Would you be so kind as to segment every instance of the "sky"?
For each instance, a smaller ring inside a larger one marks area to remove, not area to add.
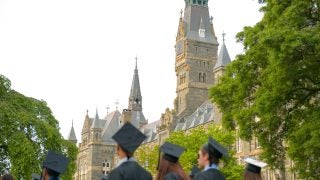
[[[90,118],[94,116],[97,108],[100,118],[106,117],[108,107],[110,107],[109,112],[116,110],[117,105],[119,111],[128,107],[128,100],[135,64],[135,58],[137,56],[144,116],[151,122],[159,119],[166,108],[173,108],[173,101],[175,97],[176,78],[174,70],[175,54],[174,46],[181,9],[184,9],[184,0],[164,0],[160,1],[140,0],[50,0],[0,0],[0,73],[11,80],[12,88],[27,96],[46,101],[60,125],[60,133],[67,138],[73,120],[77,138],[79,142],[83,121],[88,109]],[[242,45],[236,42],[235,35],[246,26],[252,26],[262,18],[257,0],[209,0],[209,12],[213,19],[214,28],[220,44],[222,43],[222,32],[226,33],[226,45],[232,60],[238,54],[243,53]]]

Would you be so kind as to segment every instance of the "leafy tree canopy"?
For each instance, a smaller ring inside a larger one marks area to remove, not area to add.
[[[11,82],[5,77],[0,74],[0,130],[1,134],[0,139],[0,170],[2,171],[6,169],[18,179],[30,179],[32,172],[40,173],[43,160],[48,149],[65,154],[70,160],[67,172],[62,176],[66,179],[71,179],[73,173],[75,169],[75,162],[77,151],[76,146],[63,138],[59,132],[59,128],[58,121],[53,116],[51,111],[47,106],[46,102],[29,97],[27,97],[11,89]]]
[[[280,1],[268,0],[262,0],[264,16],[262,20],[253,27],[246,27],[237,35],[238,41],[244,44],[245,53],[237,56],[235,60],[226,67],[226,72],[217,85],[210,89],[210,97],[216,103],[223,113],[223,126],[233,129],[235,125],[239,125],[242,138],[250,140],[253,136],[257,136],[263,148],[262,157],[273,167],[281,170],[285,169],[286,154],[293,160],[296,170],[301,177],[315,178],[320,176],[320,130],[320,52],[320,0],[284,0]]]

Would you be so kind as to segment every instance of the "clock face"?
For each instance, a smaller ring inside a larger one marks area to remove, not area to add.
[[[183,50],[184,46],[182,41],[178,41],[176,44],[176,55],[179,55],[183,53]]]

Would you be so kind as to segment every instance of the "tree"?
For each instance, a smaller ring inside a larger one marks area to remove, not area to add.
[[[187,173],[191,172],[192,166],[197,164],[197,155],[200,148],[203,144],[207,143],[209,135],[220,142],[226,147],[231,147],[234,142],[234,137],[231,131],[228,132],[216,125],[209,126],[211,127],[206,128],[199,126],[186,132],[181,131],[175,132],[170,133],[169,137],[166,141],[179,145],[187,149],[186,150],[179,159],[179,161],[182,166]],[[135,154],[138,162],[142,165],[150,172],[155,176],[157,172],[156,168],[158,164],[159,158],[159,145],[154,146],[146,144],[139,147]],[[231,156],[235,153],[231,150],[229,152],[230,158],[222,160],[223,167],[221,169],[227,179],[231,179],[238,180],[242,179],[242,175],[244,170],[243,166],[237,164],[236,159]]]
[[[218,85],[211,88],[209,92],[211,100],[216,103],[223,114],[223,125],[229,129],[234,129],[236,125],[240,127],[240,133],[242,138],[249,140],[256,135],[263,149],[261,156],[271,167],[279,169],[284,173],[287,154],[294,161],[294,170],[302,177],[315,178],[320,177],[320,141],[320,97],[320,38],[319,34],[320,30],[320,0],[286,0],[280,1],[262,0],[264,16],[262,20],[253,27],[246,27],[237,35],[238,41],[243,42],[245,53],[237,56],[235,60],[226,67],[225,75],[221,77]]]
[[[59,128],[58,121],[54,118],[50,109],[48,108],[46,103],[30,97],[27,97],[11,89],[11,82],[5,77],[0,74],[0,130],[1,134],[0,139],[0,171],[6,169],[18,179],[30,179],[31,173],[35,172],[40,173],[43,160],[48,149],[53,150],[65,154],[70,159],[70,163],[68,167],[68,171],[62,176],[66,179],[71,179],[73,173],[75,169],[75,162],[77,150],[76,146],[64,139],[59,132]]]
[[[157,171],[158,160],[159,154],[159,146],[157,145],[150,145],[146,144],[141,146],[136,150],[135,155],[135,157],[139,163],[140,164],[154,176],[156,175]]]

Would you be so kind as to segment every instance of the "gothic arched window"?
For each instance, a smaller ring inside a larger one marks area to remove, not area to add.
[[[206,73],[204,73],[203,76],[203,81],[205,84],[206,80]]]
[[[202,82],[202,73],[199,73],[199,82]]]

